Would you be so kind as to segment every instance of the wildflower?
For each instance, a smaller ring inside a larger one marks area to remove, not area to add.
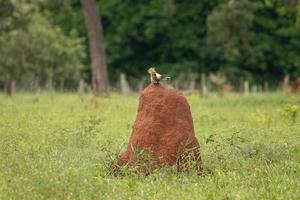
[[[272,120],[271,116],[270,116],[263,111],[258,110],[255,112],[251,113],[249,117],[251,121],[255,121],[254,122],[267,125],[269,127],[270,127]]]
[[[297,115],[300,110],[300,106],[295,104],[290,104],[288,105],[287,105],[281,110],[279,114],[283,117],[286,118],[290,118],[294,124],[296,121]]]

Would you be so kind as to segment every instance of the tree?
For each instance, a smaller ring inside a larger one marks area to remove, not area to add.
[[[296,21],[296,25],[299,29],[300,27],[300,1],[298,0],[297,7],[296,6],[297,12]]]
[[[260,74],[260,77],[267,81],[277,82],[283,79],[284,74],[290,74],[292,79],[296,78],[300,72],[300,60],[298,55],[300,48],[300,30],[295,25],[296,18],[295,11],[295,2],[291,1],[274,0],[272,5],[270,0],[266,5],[263,1],[257,4],[258,8],[255,14],[253,29],[255,33],[253,44],[256,54],[262,55],[259,63],[263,63],[265,67],[261,70],[252,71],[252,76],[256,74]]]
[[[0,81],[4,81],[5,91],[10,95],[12,91],[14,81],[20,81],[25,77],[27,78],[26,82],[28,82],[28,77],[32,77],[38,86],[40,80],[59,81],[63,87],[64,80],[80,80],[79,73],[82,67],[81,61],[85,56],[81,38],[78,38],[75,33],[67,37],[62,32],[60,28],[51,24],[48,19],[38,13],[33,13],[28,19],[26,28],[10,30],[0,35]]]
[[[290,75],[292,80],[300,74],[300,59],[298,55],[300,50],[300,1],[294,0],[219,0],[215,1],[207,0],[157,0],[153,1],[91,0],[17,0],[0,0],[0,85],[6,85],[8,89],[13,79],[24,88],[32,88],[35,79],[42,85],[48,80],[53,81],[53,86],[60,84],[62,89],[65,82],[67,87],[74,87],[78,78],[83,78],[93,84],[94,91],[98,93],[102,86],[107,90],[108,78],[116,86],[121,73],[125,73],[131,86],[147,76],[144,70],[151,65],[157,66],[162,73],[167,73],[179,82],[185,82],[188,74],[218,72],[223,75],[232,83],[239,83],[242,78],[256,84],[268,81],[271,87],[281,81],[285,73]],[[98,10],[101,1],[101,17]],[[106,47],[104,47],[104,34]]]
[[[231,0],[224,5],[210,14],[207,19],[208,31],[207,39],[208,45],[213,48],[213,52],[220,61],[221,66],[220,71],[227,75],[230,79],[237,78],[240,76],[247,76],[248,72],[249,65],[253,56],[249,56],[254,53],[251,44],[251,40],[254,34],[251,29],[253,23],[255,6],[251,1],[247,0]]]
[[[0,55],[1,53],[0,62],[0,78],[4,83],[4,90],[6,94],[11,95],[13,91],[13,84],[16,80],[20,80],[21,75],[26,71],[26,52],[28,51],[27,47],[28,47],[27,42],[24,38],[25,32],[21,30],[22,31],[12,31],[5,35],[1,37],[0,46]]]
[[[106,58],[104,41],[103,30],[100,13],[98,7],[96,0],[81,0],[86,25],[88,32],[89,45],[91,61],[92,65],[92,88],[95,95],[98,95],[106,92],[108,88],[109,84],[108,78]]]
[[[218,1],[204,0],[187,0],[189,1],[175,0],[135,1],[109,0],[105,0],[100,2],[103,9],[102,14],[102,21],[105,28],[105,41],[107,45],[107,52],[110,78],[115,80],[119,77],[118,74],[122,73],[126,73],[129,81],[132,85],[143,77],[148,75],[145,72],[148,66],[154,65],[158,67],[162,73],[167,73],[177,78],[179,73],[186,74],[186,71],[201,71],[208,70],[210,66],[205,57],[206,51],[204,40],[206,32],[206,16],[218,5]]]
[[[32,8],[31,6],[27,6],[24,10],[24,3],[18,4],[15,2],[8,0],[0,0],[0,56],[0,80],[4,82],[4,90],[8,95],[12,94],[13,87],[16,79],[19,79],[21,75],[25,70],[25,66],[24,62],[26,55],[25,56],[26,48],[26,42],[22,39],[25,33],[22,29],[26,28],[28,21],[28,13]]]
[[[31,54],[28,58],[30,64],[28,72],[32,73],[36,76],[44,80],[49,80],[48,85],[51,89],[53,81],[60,82],[61,90],[65,89],[64,88],[64,83],[66,79],[76,81],[80,79],[79,73],[82,68],[81,60],[85,57],[84,50],[82,43],[82,39],[78,37],[75,32],[73,35],[65,36],[59,27],[53,25],[47,21],[47,18],[37,14],[36,14],[31,17],[33,19],[28,27],[28,38],[30,45],[29,49]]]

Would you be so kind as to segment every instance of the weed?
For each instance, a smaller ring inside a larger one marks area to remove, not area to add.
[[[149,152],[135,149],[138,160],[137,165],[127,165],[120,168],[117,164],[120,154],[126,148],[136,113],[138,101],[138,95],[120,96],[116,94],[96,99],[101,104],[86,105],[91,96],[83,94],[83,101],[75,94],[55,94],[43,93],[39,95],[38,102],[32,101],[34,95],[18,93],[10,98],[0,94],[0,199],[163,199],[299,199],[300,193],[300,175],[299,171],[300,141],[299,134],[300,130],[298,101],[300,96],[286,96],[282,94],[251,94],[243,96],[232,94],[225,94],[220,98],[212,93],[207,99],[194,96],[188,98],[193,116],[196,135],[200,143],[200,148],[203,165],[203,170],[200,176],[193,170],[195,157],[187,151],[184,157],[186,161],[182,167],[184,172],[178,173],[176,166],[161,168],[152,168],[153,164]],[[140,170],[153,172],[147,176],[135,173]],[[277,110],[281,110],[284,114],[276,115]]]

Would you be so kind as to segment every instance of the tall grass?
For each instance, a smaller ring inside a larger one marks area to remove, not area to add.
[[[300,96],[288,96],[284,94],[226,95],[221,97],[216,95],[205,98],[195,95],[188,97],[193,116],[196,134],[200,143],[202,156],[204,164],[204,172],[200,177],[195,173],[178,173],[173,169],[156,170],[153,174],[146,176],[134,173],[124,173],[120,176],[114,176],[111,167],[117,158],[117,153],[126,148],[128,140],[135,117],[138,103],[138,95],[121,96],[113,93],[108,97],[94,99],[90,96],[79,97],[75,94],[54,94],[46,93],[37,98],[30,94],[17,94],[12,97],[0,96],[0,199],[184,199],[299,199],[300,193],[300,120],[299,114],[282,114],[288,106],[299,105]]]

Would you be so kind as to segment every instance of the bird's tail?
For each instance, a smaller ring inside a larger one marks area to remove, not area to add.
[[[172,78],[170,76],[162,75],[162,80],[168,80]]]

